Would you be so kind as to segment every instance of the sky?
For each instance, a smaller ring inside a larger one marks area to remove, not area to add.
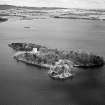
[[[93,8],[98,9],[105,9],[105,0],[0,0],[0,4],[6,4],[13,5],[24,6],[28,6],[43,7],[60,7],[75,8],[86,8],[95,9]]]

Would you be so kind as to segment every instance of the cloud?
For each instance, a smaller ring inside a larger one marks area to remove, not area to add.
[[[0,4],[10,4],[14,5],[29,6],[47,6],[58,7],[62,7],[77,8],[104,8],[105,10],[105,0],[0,0]]]

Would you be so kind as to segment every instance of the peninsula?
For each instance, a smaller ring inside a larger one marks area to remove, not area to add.
[[[0,17],[0,22],[4,22],[8,20],[7,18]]]
[[[80,50],[75,51],[71,50],[69,51],[61,50],[63,51],[56,49],[50,49],[44,46],[36,44],[28,43],[12,43],[7,45],[12,48],[16,51],[16,55],[15,53],[14,58],[18,61],[24,62],[24,63],[33,65],[38,67],[42,67],[48,69],[48,74],[51,78],[56,79],[64,80],[70,78],[72,78],[75,74],[79,67],[80,68],[86,68],[99,67],[103,66],[105,62],[103,58],[103,57],[98,56],[88,52],[84,52]]]

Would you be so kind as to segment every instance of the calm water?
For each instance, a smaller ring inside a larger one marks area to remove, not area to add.
[[[85,70],[81,70],[71,82],[71,80],[63,81],[56,81],[49,78],[46,70],[41,69],[21,63],[17,63],[12,57],[14,53],[13,49],[8,48],[8,43],[13,42],[30,42],[42,44],[51,48],[68,49],[72,48],[73,49],[81,48],[82,49],[87,49],[105,57],[105,22],[99,21],[74,20],[58,19],[59,20],[54,19],[50,19],[24,20],[16,20],[16,21],[12,19],[8,21],[3,23],[0,23],[0,104],[9,105],[104,105],[105,103],[105,67],[96,69]],[[28,26],[31,28],[23,28],[26,27]]]

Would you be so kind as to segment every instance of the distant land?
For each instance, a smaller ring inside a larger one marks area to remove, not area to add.
[[[67,8],[55,7],[33,7],[23,6],[19,6],[7,5],[0,5],[0,10],[13,9],[14,7],[14,9],[18,8],[31,9],[65,9]]]
[[[44,19],[48,18],[67,19],[78,19],[93,20],[100,20],[104,21],[105,19],[105,10],[103,9],[83,9],[71,8],[67,8],[51,7],[29,7],[23,6],[25,7],[20,6],[6,5],[0,5],[0,15],[1,17],[4,16],[20,17],[22,19]]]
[[[0,10],[4,10],[9,9],[16,8],[16,6],[10,5],[0,5]]]

